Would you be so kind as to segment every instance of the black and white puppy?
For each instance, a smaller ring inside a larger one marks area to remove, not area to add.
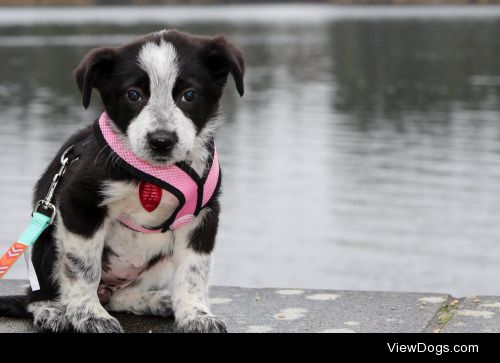
[[[208,281],[211,257],[218,226],[219,203],[216,197],[188,224],[176,230],[153,234],[135,232],[118,222],[117,217],[126,211],[139,225],[159,225],[176,209],[178,201],[172,194],[165,192],[158,207],[152,212],[145,211],[138,198],[138,179],[114,163],[113,153],[92,139],[78,161],[71,164],[58,187],[54,199],[57,210],[57,222],[43,233],[33,248],[32,260],[42,288],[23,297],[0,298],[0,314],[7,312],[20,314],[24,311],[33,316],[34,323],[39,329],[57,332],[69,330],[80,332],[122,332],[121,324],[107,311],[173,317],[180,332],[226,332],[224,321],[210,312],[208,301]],[[218,114],[219,102],[229,74],[233,76],[239,94],[243,95],[244,62],[241,51],[223,36],[207,37],[195,36],[174,30],[151,33],[124,46],[97,48],[89,53],[75,72],[77,82],[82,94],[84,108],[89,106],[93,87],[99,91],[106,111],[123,141],[137,157],[156,165],[166,165],[185,161],[201,176],[206,166],[211,140],[219,122]],[[59,166],[60,155],[69,146],[87,138],[94,130],[90,126],[72,136],[62,147],[36,186],[35,201],[43,199]],[[165,130],[171,137],[168,152],[151,144],[151,135]],[[101,292],[103,274],[114,272],[123,287]]]

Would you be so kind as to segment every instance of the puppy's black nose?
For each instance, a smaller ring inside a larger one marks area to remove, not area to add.
[[[164,130],[159,130],[150,133],[149,132],[147,136],[149,145],[155,152],[162,153],[166,153],[170,152],[178,141],[178,137],[175,132],[171,132]]]

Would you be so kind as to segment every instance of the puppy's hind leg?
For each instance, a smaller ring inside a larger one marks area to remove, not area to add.
[[[118,291],[113,294],[109,303],[106,307],[107,310],[118,312],[128,312],[137,315],[149,315],[169,318],[174,316],[172,302],[170,293],[165,289],[172,273],[172,263],[166,258],[153,265],[154,266],[143,272],[133,284]]]
[[[170,293],[166,290],[162,291],[148,291],[142,292],[138,290],[125,290],[120,291],[111,299],[110,304],[105,307],[109,310],[116,312],[128,312],[137,315],[145,315],[158,316],[167,318],[174,317],[172,302]]]

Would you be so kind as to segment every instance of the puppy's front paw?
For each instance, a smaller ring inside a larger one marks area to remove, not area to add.
[[[177,324],[177,331],[185,333],[227,333],[226,326],[224,322],[220,317],[212,315],[205,313],[197,313],[193,318],[185,320]]]
[[[77,322],[77,324],[73,324],[76,331],[83,333],[122,333],[124,332],[120,324],[116,318],[112,317],[107,317],[89,316]]]
[[[67,314],[72,326],[76,332],[85,333],[122,333],[123,329],[117,319],[113,317],[102,308],[97,309],[89,309],[85,312],[74,310]]]
[[[68,330],[69,325],[65,315],[65,312],[63,308],[52,302],[36,302],[28,306],[28,310],[33,314],[34,322],[35,327],[40,330],[44,332],[62,332]]]

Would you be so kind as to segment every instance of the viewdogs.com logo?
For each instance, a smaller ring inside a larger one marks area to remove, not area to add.
[[[474,353],[478,353],[478,345],[455,345],[451,346],[446,344],[438,344],[436,345],[423,343],[409,344],[387,343],[388,350],[392,353],[429,353],[437,355],[441,355],[444,353]]]

